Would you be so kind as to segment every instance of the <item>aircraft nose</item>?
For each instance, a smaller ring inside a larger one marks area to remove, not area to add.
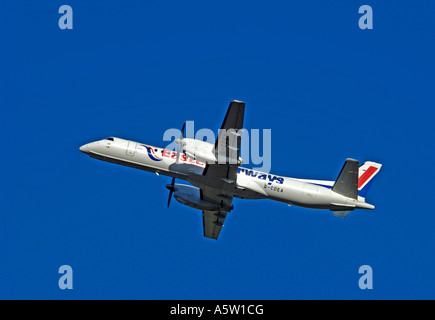
[[[86,145],[82,145],[79,149],[80,151],[86,154],[89,153],[89,144],[84,144]]]

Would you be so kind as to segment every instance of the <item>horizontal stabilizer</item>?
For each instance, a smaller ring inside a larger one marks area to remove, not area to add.
[[[343,218],[346,218],[347,216],[351,211],[350,210],[348,211],[332,211],[334,215],[335,216]]]

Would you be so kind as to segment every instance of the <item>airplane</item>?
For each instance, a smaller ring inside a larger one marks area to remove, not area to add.
[[[184,137],[185,123],[182,128],[180,138],[174,141],[178,146],[177,152],[133,141],[112,137],[86,144],[80,147],[80,151],[96,159],[172,177],[171,184],[165,185],[169,192],[168,207],[173,196],[180,203],[202,211],[204,237],[217,240],[228,214],[233,209],[232,198],[249,199],[268,199],[306,208],[330,210],[335,216],[344,218],[355,209],[375,209],[374,205],[365,202],[368,189],[372,184],[374,176],[379,172],[382,165],[369,160],[359,167],[359,161],[349,158],[345,162],[336,181],[300,179],[271,174],[242,167],[243,159],[239,158],[245,108],[245,102],[233,100],[230,104],[217,138],[215,144],[204,141]],[[184,180],[191,184],[175,184],[175,179]]]

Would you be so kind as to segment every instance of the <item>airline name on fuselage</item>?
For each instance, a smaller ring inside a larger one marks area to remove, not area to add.
[[[273,181],[274,182],[278,184],[283,184],[285,178],[277,176],[256,171],[239,167],[238,170],[238,174],[245,173],[246,175],[247,176],[254,177],[261,180],[267,180],[270,185]]]
[[[139,145],[139,147],[144,147],[147,151],[147,153],[150,159],[157,162],[163,160],[163,158],[167,158],[175,160],[177,159],[177,152],[165,149],[160,149],[161,156],[157,154],[159,153],[157,148],[152,146],[141,144],[143,145]],[[180,156],[180,162],[187,162],[187,163],[203,167],[205,167],[205,163],[195,160],[187,156],[183,153],[181,153]]]

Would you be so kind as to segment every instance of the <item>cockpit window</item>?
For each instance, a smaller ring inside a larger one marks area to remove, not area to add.
[[[106,138],[105,140],[114,141],[114,138],[112,137],[108,137],[110,138]]]

